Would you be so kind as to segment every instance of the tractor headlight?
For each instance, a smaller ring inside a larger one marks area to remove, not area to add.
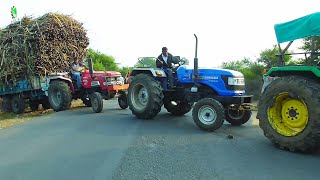
[[[162,71],[155,71],[156,75],[159,76],[163,76],[163,75]]]
[[[118,79],[117,77],[117,84],[119,85],[123,85],[124,83],[124,79],[121,75]]]
[[[228,85],[245,85],[245,79],[244,78],[240,78],[228,77]]]

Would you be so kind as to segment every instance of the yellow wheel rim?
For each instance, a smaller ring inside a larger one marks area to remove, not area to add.
[[[292,99],[287,92],[284,92],[275,97],[275,102],[273,106],[273,107],[268,108],[268,114],[269,122],[274,129],[279,133],[282,135],[287,136],[293,136],[297,135],[302,132],[305,128],[308,122],[308,109],[306,105],[302,99]]]

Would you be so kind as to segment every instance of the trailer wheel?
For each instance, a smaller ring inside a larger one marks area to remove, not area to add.
[[[124,109],[128,108],[128,102],[126,93],[122,92],[124,93],[120,93],[122,94],[118,97],[118,103],[121,108]]]
[[[3,99],[3,101],[1,105],[2,105],[1,108],[2,111],[5,112],[11,112],[12,111],[11,104],[11,98],[12,100],[11,96],[5,96],[1,99]]]
[[[37,111],[39,108],[40,103],[37,101],[35,101],[29,100],[29,106],[32,111]]]
[[[54,110],[55,111],[61,111],[69,109],[71,104],[72,98],[71,91],[67,83],[63,81],[59,81],[57,80],[50,83],[48,91],[48,98],[51,106]]]
[[[96,113],[100,113],[102,111],[103,107],[103,99],[102,95],[98,92],[94,92],[94,93],[90,95],[91,104],[93,109]]]
[[[192,113],[193,119],[197,126],[201,129],[207,131],[213,131],[220,128],[223,124],[225,119],[225,114],[224,109],[221,103],[213,99],[209,98],[205,98],[200,100],[194,105]]]
[[[14,95],[11,101],[11,105],[12,111],[13,112],[16,114],[20,114],[24,113],[25,109],[25,102],[24,98],[20,95]]]

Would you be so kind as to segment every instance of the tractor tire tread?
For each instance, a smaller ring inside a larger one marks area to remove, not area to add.
[[[157,81],[148,75],[144,74],[137,74],[131,82],[130,86],[129,85],[129,92],[128,94],[129,98],[128,105],[129,103],[129,108],[135,116],[139,119],[151,119],[155,117],[161,110],[161,108],[163,105],[163,100],[162,102],[163,97],[162,86],[161,88],[160,82]],[[147,106],[142,112],[135,109],[133,105],[130,100],[131,96],[130,90],[131,92],[131,87],[135,87],[134,86],[136,82],[138,82],[144,85],[149,92],[150,96],[149,101]]]
[[[319,107],[320,103],[320,84],[315,82],[315,81],[304,77],[298,76],[286,76],[277,79],[267,86],[265,90],[262,94],[259,101],[258,106],[258,112],[257,117],[259,120],[260,127],[263,131],[265,136],[273,143],[279,147],[287,150],[305,152],[315,148],[320,145],[320,111],[314,107]],[[308,123],[303,131],[295,136],[287,137],[280,134],[270,125],[268,118],[268,108],[272,106],[275,102],[274,97],[281,92],[289,92],[289,95],[293,97],[298,97],[304,100],[308,108],[309,116]]]
[[[66,110],[70,108],[72,100],[72,96],[71,91],[69,86],[66,82],[57,80],[52,82],[51,82],[49,87],[48,94],[48,98],[52,109],[57,112],[60,111]],[[52,91],[56,90],[55,89],[60,91],[60,92],[62,96],[62,101],[59,105],[55,105],[52,101]]]

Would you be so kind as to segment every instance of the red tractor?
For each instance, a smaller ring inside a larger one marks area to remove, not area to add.
[[[82,86],[78,89],[76,85],[77,84],[76,80],[72,79],[70,73],[57,74],[57,76],[49,76],[48,99],[52,108],[56,111],[66,110],[70,107],[72,99],[81,99],[86,106],[92,107],[94,111],[98,113],[102,111],[103,107],[103,99],[108,100],[116,97],[118,98],[119,106],[123,109],[128,108],[126,91],[127,91],[129,85],[124,83],[124,79],[119,72],[109,71],[93,71],[92,60],[88,59],[89,70],[84,70],[81,76],[81,82]]]

